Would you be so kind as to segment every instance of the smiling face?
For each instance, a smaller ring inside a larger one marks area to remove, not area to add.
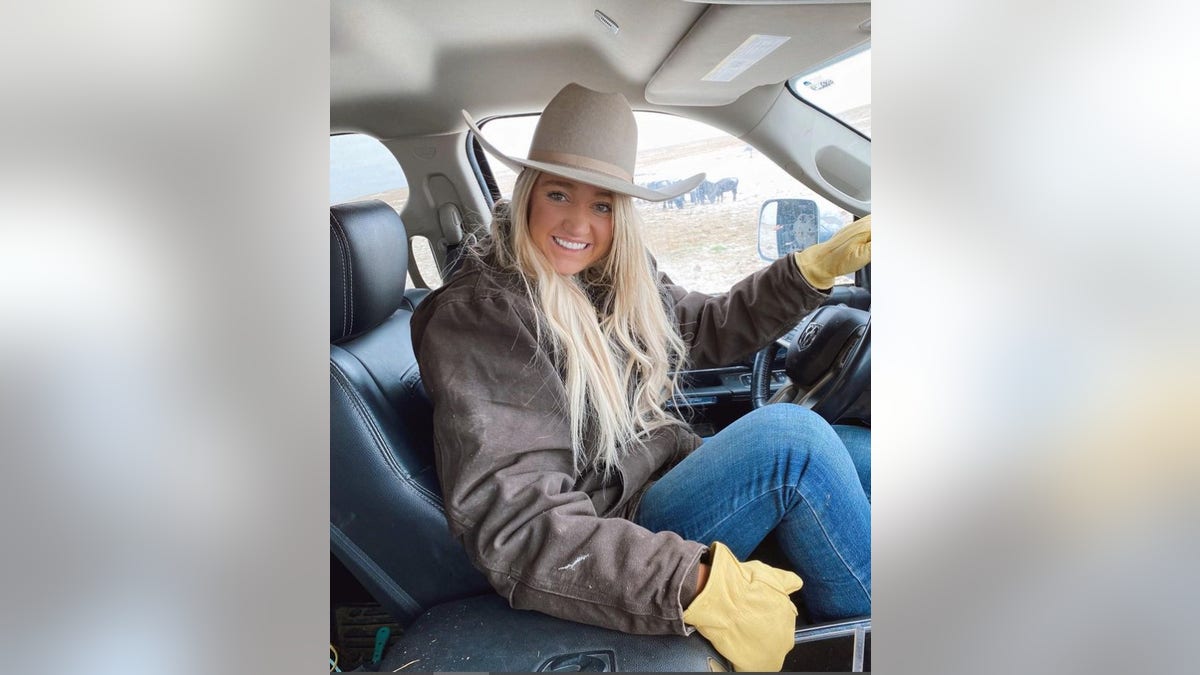
[[[603,259],[612,248],[614,197],[611,192],[588,184],[576,182],[548,174],[541,174],[535,182],[530,199],[529,220],[529,233],[535,244],[560,275],[574,275]]]

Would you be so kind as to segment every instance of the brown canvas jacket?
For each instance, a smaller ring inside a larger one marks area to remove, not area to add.
[[[469,258],[457,275],[418,305],[411,328],[423,382],[434,406],[435,452],[449,528],[461,540],[472,560],[513,607],[632,633],[686,635],[695,630],[684,624],[681,613],[696,593],[696,565],[710,542],[690,542],[671,532],[653,533],[627,520],[647,486],[698,446],[702,440],[683,424],[658,430],[642,447],[625,455],[619,472],[606,479],[588,466],[578,475],[573,466],[564,384],[546,349],[538,349],[533,309],[518,278],[479,260]],[[827,296],[806,284],[789,255],[740,281],[725,295],[690,293],[663,279],[693,368],[716,367],[745,358],[784,333]]]

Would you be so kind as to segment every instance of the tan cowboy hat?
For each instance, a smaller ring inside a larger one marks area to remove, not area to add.
[[[465,120],[484,148],[518,173],[525,167],[651,201],[665,201],[693,190],[706,177],[702,172],[654,191],[633,182],[637,145],[637,125],[631,108],[624,96],[618,93],[601,93],[571,82],[559,92],[546,107],[539,120],[526,159],[507,156],[487,141],[467,111],[462,111]]]

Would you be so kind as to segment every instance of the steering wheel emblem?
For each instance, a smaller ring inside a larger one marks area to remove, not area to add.
[[[804,330],[797,340],[797,350],[801,351],[806,349],[814,343],[823,325],[816,323],[810,323]]]

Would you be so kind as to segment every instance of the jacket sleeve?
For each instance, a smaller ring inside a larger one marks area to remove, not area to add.
[[[587,493],[576,490],[564,389],[558,371],[512,303],[502,296],[441,302],[429,320],[420,341],[419,360],[423,380],[434,404],[437,462],[450,528],[462,541],[475,564],[513,607],[632,633],[688,635],[694,630],[683,623],[681,593],[706,547],[669,532],[653,533],[625,519],[599,517]]]
[[[829,293],[809,286],[790,255],[783,257],[737,282],[728,293],[716,295],[691,292],[673,284],[665,274],[660,274],[660,280],[669,296],[682,338],[689,349],[690,368],[705,368],[726,366],[749,356],[787,332],[807,313],[821,304]]]

